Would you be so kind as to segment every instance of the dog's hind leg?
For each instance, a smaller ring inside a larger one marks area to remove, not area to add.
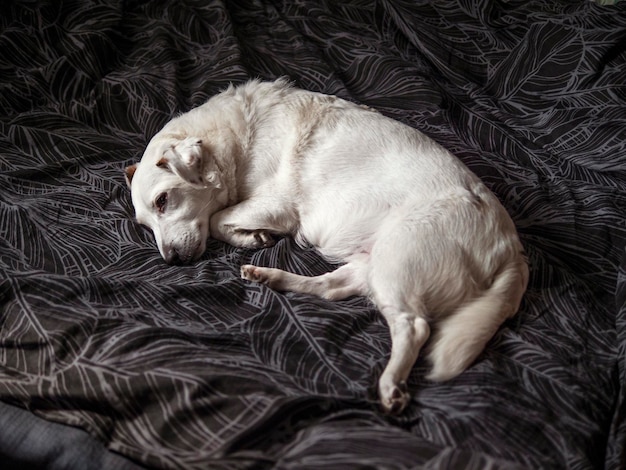
[[[381,406],[388,413],[400,413],[408,405],[410,398],[406,383],[412,369],[424,345],[430,336],[429,315],[424,300],[424,288],[431,280],[420,275],[420,266],[424,256],[429,256],[420,240],[420,233],[403,218],[399,218],[395,224],[393,220],[381,227],[371,253],[368,280],[372,300],[388,323],[391,339],[391,352],[389,361],[379,379],[378,390]]]
[[[397,414],[401,412],[411,399],[406,386],[406,381],[421,349],[430,335],[430,326],[422,315],[401,310],[388,304],[381,307],[381,312],[389,325],[392,343],[391,354],[389,361],[379,380],[378,388],[380,401],[383,408],[386,412]]]
[[[241,267],[241,275],[244,279],[265,284],[277,291],[288,291],[309,294],[332,300],[340,300],[355,295],[368,295],[362,263],[348,263],[331,272],[312,277],[304,276],[273,268],[245,265]]]

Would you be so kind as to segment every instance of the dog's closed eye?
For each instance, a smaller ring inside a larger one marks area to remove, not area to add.
[[[160,213],[164,212],[168,200],[168,196],[166,192],[164,192],[159,194],[155,201],[155,205]]]

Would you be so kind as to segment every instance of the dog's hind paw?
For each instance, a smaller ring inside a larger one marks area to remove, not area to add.
[[[241,278],[246,280],[267,285],[273,289],[275,283],[277,270],[270,268],[261,267],[252,265],[244,265],[240,267]]]
[[[395,415],[401,413],[410,401],[410,395],[406,383],[403,381],[396,385],[380,390],[380,401],[384,412]]]
[[[272,289],[284,290],[283,277],[286,273],[278,269],[248,265],[243,265],[240,269],[241,276],[243,279],[258,283],[264,284]]]
[[[240,269],[241,278],[248,280],[253,282],[262,283],[266,280],[266,276],[262,276],[262,268],[252,265],[243,265]]]

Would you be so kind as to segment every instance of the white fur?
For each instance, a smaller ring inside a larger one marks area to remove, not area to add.
[[[471,364],[504,320],[515,314],[527,284],[528,270],[513,222],[493,194],[457,158],[418,131],[365,108],[334,97],[296,89],[281,80],[269,83],[254,81],[216,95],[205,104],[171,120],[149,143],[140,164],[126,169],[138,221],[152,228],[161,253],[168,262],[189,262],[201,256],[208,236],[242,247],[270,247],[276,235],[289,235],[315,246],[327,259],[343,263],[336,271],[310,278],[267,267],[242,266],[242,278],[264,283],[277,290],[302,292],[337,300],[353,295],[369,296],[387,320],[392,336],[391,358],[379,381],[380,402],[385,410],[399,413],[410,400],[405,382],[433,326],[434,335],[430,356],[433,366],[429,379],[440,380],[455,377]],[[158,209],[167,194],[167,204]]]

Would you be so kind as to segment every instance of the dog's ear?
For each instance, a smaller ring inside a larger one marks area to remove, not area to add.
[[[125,168],[124,172],[125,174],[125,179],[127,184],[130,189],[132,181],[132,180],[138,166],[138,164],[134,164]]]
[[[219,177],[219,175],[217,171],[208,171],[206,175],[206,181],[211,185],[217,189],[221,188],[221,181]]]
[[[202,140],[194,137],[189,137],[164,150],[162,159],[157,162],[157,166],[167,168],[191,185],[198,188],[204,188],[211,185],[219,188],[221,185],[216,171],[208,171],[213,169],[205,163],[208,159],[207,151],[202,144]]]

